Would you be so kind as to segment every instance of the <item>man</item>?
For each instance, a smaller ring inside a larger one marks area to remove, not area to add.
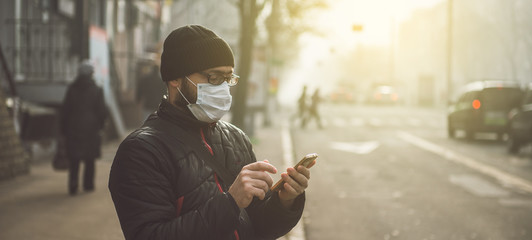
[[[165,39],[163,52],[161,56],[161,78],[167,83],[168,96],[163,98],[156,112],[149,117],[141,128],[135,131],[124,140],[118,150],[111,169],[109,187],[124,234],[127,239],[275,239],[287,233],[300,220],[305,200],[304,191],[308,185],[309,169],[302,167],[296,169],[290,168],[280,176],[286,182],[283,189],[273,194],[270,190],[272,179],[267,172],[276,173],[276,168],[267,161],[257,162],[249,139],[240,129],[219,119],[229,110],[232,100],[228,87],[237,84],[238,78],[233,72],[234,60],[232,52],[227,43],[210,30],[202,26],[192,25],[176,29]]]
[[[86,60],[81,63],[78,69],[78,74],[74,82],[68,88],[63,103],[61,115],[61,131],[66,144],[66,150],[69,161],[69,167],[68,190],[70,195],[76,195],[78,190],[79,167],[82,159],[84,163],[83,184],[84,191],[94,191],[95,159],[101,156],[100,146],[101,147],[100,131],[103,127],[106,116],[106,109],[104,101],[103,91],[100,87],[96,85],[93,79],[94,67]]]

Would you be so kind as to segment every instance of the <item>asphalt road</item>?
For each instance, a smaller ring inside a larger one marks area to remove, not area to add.
[[[505,142],[496,141],[493,134],[478,134],[476,140],[470,142],[460,138],[450,140],[446,134],[445,110],[377,106],[324,105],[320,108],[325,128],[320,130],[313,121],[304,129],[299,128],[298,121],[292,121],[291,136],[297,158],[314,151],[320,155],[318,163],[311,171],[311,185],[307,191],[308,197],[305,215],[305,229],[307,239],[428,239],[450,240],[455,239],[532,239],[532,147],[527,147],[516,157],[506,153]]]

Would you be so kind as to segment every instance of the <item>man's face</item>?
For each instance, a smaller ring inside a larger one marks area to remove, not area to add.
[[[184,78],[177,80],[179,84],[178,87],[190,103],[195,103],[197,98],[197,87],[193,84],[205,83],[209,83],[209,79],[208,75],[214,76],[217,75],[230,76],[234,71],[233,67],[229,66],[222,66],[208,69],[203,71],[191,74],[187,76],[189,80],[186,78]],[[174,94],[174,99],[173,104],[177,106],[185,106],[189,103],[182,97],[180,93],[176,90]]]

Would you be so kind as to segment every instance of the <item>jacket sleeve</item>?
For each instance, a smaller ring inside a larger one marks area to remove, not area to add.
[[[234,200],[228,194],[217,194],[201,205],[195,211],[191,211],[181,216],[177,216],[177,200],[170,181],[164,173],[169,168],[154,160],[163,157],[147,143],[137,139],[124,141],[119,148],[111,169],[109,181],[109,188],[125,238],[129,240],[170,239],[174,240],[181,239],[211,239],[215,236],[225,236],[231,234],[239,222],[239,209]]]
[[[268,239],[281,237],[288,233],[299,221],[303,213],[305,201],[305,192],[296,198],[291,209],[286,209],[281,203],[278,194],[270,191],[267,194],[266,198],[262,201],[256,198],[254,200],[246,209],[255,229],[257,235]],[[247,144],[250,150],[253,161],[257,161],[252,149],[251,144],[248,139]]]
[[[305,198],[305,192],[296,198],[291,209],[286,209],[281,203],[277,193],[269,192],[267,198],[262,201],[255,199],[252,203],[246,210],[252,222],[256,232],[260,236],[268,239],[273,238],[278,238],[288,233],[297,223],[300,219],[304,208]]]

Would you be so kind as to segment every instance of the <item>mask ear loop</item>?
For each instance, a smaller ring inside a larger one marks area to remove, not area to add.
[[[188,104],[191,104],[189,101],[184,95],[179,88],[180,87],[176,87],[176,88],[184,99],[186,100]],[[194,85],[197,87],[197,85],[193,82],[186,76],[184,77]]]
[[[184,77],[195,86],[197,87],[197,85],[186,76]]]
[[[179,88],[180,87],[176,87],[176,88],[181,95],[187,102],[189,104],[191,104],[181,91]]]

